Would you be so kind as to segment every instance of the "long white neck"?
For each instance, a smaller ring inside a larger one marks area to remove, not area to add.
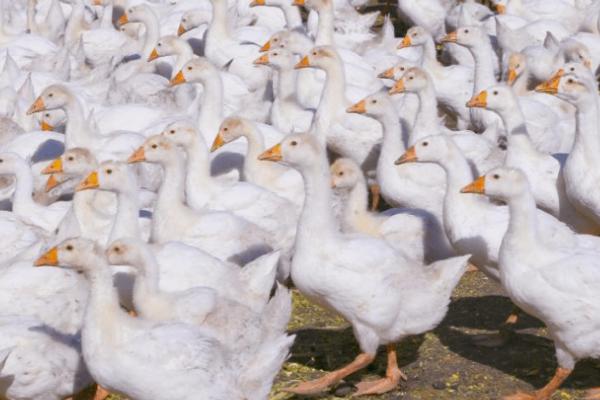
[[[229,30],[228,17],[228,2],[225,0],[212,0],[211,2],[213,10],[212,15],[212,20],[207,30],[206,39],[208,41],[231,40],[231,34]]]
[[[326,73],[326,80],[313,124],[314,124],[315,131],[323,146],[326,137],[329,133],[330,126],[333,120],[340,112],[344,112],[347,102],[345,95],[345,76],[344,69],[339,58],[333,62],[328,63],[324,69]]]
[[[293,65],[288,67],[283,67],[278,69],[277,90],[277,100],[284,102],[296,103],[296,92],[297,72],[293,69]]]
[[[280,7],[284,14],[286,22],[287,30],[291,30],[303,27],[302,17],[300,12],[299,7],[291,5],[287,3]]]
[[[172,77],[174,77],[178,72],[182,70],[185,64],[192,59],[194,55],[193,50],[191,46],[187,41],[182,39],[179,39],[174,42],[174,47],[176,58],[174,67],[172,71]]]
[[[387,108],[387,112],[377,117],[378,121],[382,124],[383,139],[381,151],[378,164],[387,169],[393,168],[395,160],[406,151],[406,147],[403,141],[403,135],[397,111],[391,103]]]
[[[469,202],[480,203],[482,199],[479,195],[464,194],[460,193],[461,189],[473,181],[473,173],[467,160],[458,147],[449,138],[448,143],[448,151],[446,156],[441,160],[440,165],[445,171],[446,175],[446,191],[444,201],[444,207],[446,210],[448,206],[454,204],[464,204]]]
[[[509,149],[515,145],[523,148],[527,148],[535,152],[535,147],[531,141],[526,127],[525,118],[519,105],[517,99],[514,95],[510,107],[498,111],[508,134],[509,145]]]
[[[515,80],[512,85],[512,89],[514,93],[518,96],[523,96],[527,94],[529,90],[528,89],[528,84],[530,77],[530,72],[527,67]]]
[[[28,0],[27,7],[27,25],[29,32],[33,33],[34,34],[39,34],[39,29],[35,18],[36,14],[36,7],[37,1],[35,0]]]
[[[32,171],[25,161],[20,161],[15,171],[16,185],[13,197],[13,211],[18,215],[26,214],[31,207],[37,207],[37,204],[33,200],[32,196],[34,183]]]
[[[430,35],[423,44],[422,47],[422,64],[423,68],[431,72],[432,68],[434,71],[443,67],[437,59],[437,55],[435,42]]]
[[[80,34],[81,34],[85,27],[84,22],[84,10],[85,10],[83,2],[80,1],[76,1],[73,6],[70,16],[65,29],[65,41],[68,46],[71,46],[76,43],[79,39]]]
[[[536,206],[535,199],[529,190],[517,196],[510,198],[507,203],[509,208],[510,216],[508,228],[505,236],[505,240],[513,244],[517,244],[519,248],[532,250],[539,246],[537,229]]]
[[[113,4],[111,0],[103,9],[103,12],[102,17],[100,23],[100,28],[105,29],[114,29],[113,22],[112,23],[113,11]]]
[[[140,251],[140,265],[138,265],[138,276],[135,281],[135,286],[134,290],[137,292],[140,291],[149,294],[159,294],[159,267],[155,258],[148,248],[142,248]]]
[[[419,140],[427,136],[434,135],[439,132],[439,122],[437,112],[437,102],[435,90],[431,84],[429,84],[424,88],[416,93],[419,100],[419,106],[414,126],[409,138],[409,145],[413,145]]]
[[[202,95],[202,99],[199,103],[199,125],[200,131],[206,140],[209,140],[217,134],[219,126],[223,119],[224,114],[223,109],[223,85],[221,77],[217,69],[214,68],[210,78],[201,82],[204,90]]]
[[[333,46],[334,44],[334,17],[333,2],[328,2],[328,4],[318,10],[318,22],[317,31],[315,39],[315,45],[318,46],[324,46],[322,45]]]
[[[142,56],[142,60],[147,60],[157,43],[160,38],[160,24],[157,16],[152,11],[148,10],[148,12],[144,13],[139,22],[143,23],[146,29],[142,51],[141,58]]]
[[[67,117],[68,122],[65,131],[65,146],[67,150],[76,147],[90,148],[93,138],[84,117],[83,107],[78,99],[73,95],[69,93],[68,96],[68,100],[65,104],[63,110]]]
[[[496,84],[496,79],[494,73],[494,63],[493,50],[489,39],[487,36],[482,38],[480,42],[475,47],[468,47],[475,61],[475,77],[473,96],[493,85]]]
[[[198,133],[191,143],[184,147],[186,153],[187,163],[186,182],[185,186],[186,190],[186,197],[189,204],[196,208],[204,207],[208,201],[213,188],[215,185],[210,173],[210,160],[206,144],[202,136]]]
[[[596,160],[600,151],[600,126],[598,113],[599,109],[598,96],[590,94],[587,100],[579,103],[576,109],[576,133],[572,153],[577,153],[584,154],[587,160]]]
[[[300,171],[303,177],[305,192],[305,200],[302,212],[299,220],[296,243],[299,247],[302,243],[309,243],[314,242],[315,234],[317,234],[321,237],[332,237],[338,232],[336,223],[332,214],[331,203],[331,192],[329,166],[323,150],[323,153],[316,162]]]
[[[366,182],[361,178],[349,192],[345,203],[343,213],[346,224],[352,225],[354,221],[366,219],[370,217],[368,210],[367,212],[368,202],[368,193],[366,187]]]
[[[244,180],[252,182],[257,182],[255,178],[260,175],[260,164],[266,162],[258,160],[259,155],[265,150],[265,145],[263,135],[254,124],[250,122],[246,122],[244,127],[242,136],[246,137],[247,143],[247,153],[244,162]]]
[[[109,243],[120,238],[129,238],[141,240],[142,236],[138,218],[139,214],[138,188],[135,183],[133,186],[122,191],[117,192],[117,212],[115,218],[109,237]]]

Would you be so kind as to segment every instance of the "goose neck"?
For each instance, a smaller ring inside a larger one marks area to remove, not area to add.
[[[330,46],[334,45],[334,39],[333,35],[334,29],[334,18],[333,3],[329,1],[329,4],[323,7],[318,10],[318,22],[317,31],[315,39],[315,46],[323,46],[325,45]]]
[[[226,0],[211,0],[212,8],[212,19],[207,31],[207,40],[227,40],[231,39],[231,35],[229,31],[228,22],[228,6]]]
[[[114,29],[113,22],[112,23],[113,15],[113,4],[111,0],[103,9],[102,18],[100,24],[100,28],[105,29]]]
[[[158,18],[154,13],[155,12],[149,10],[148,12],[144,14],[141,21],[144,25],[146,29],[143,46],[142,53],[142,59],[147,60],[160,38],[160,24]]]
[[[203,190],[212,184],[212,181],[210,173],[210,161],[207,148],[202,137],[198,135],[185,147],[187,162],[186,189]]]
[[[264,139],[261,133],[258,129],[253,123],[248,122],[244,125],[242,136],[246,137],[247,143],[247,154],[245,158],[245,168],[250,167],[255,164],[254,160],[258,160],[259,155],[265,150],[265,146]]]
[[[146,293],[151,293],[155,294],[159,293],[159,267],[155,258],[149,249],[144,247],[141,251],[138,272],[141,275],[135,280],[136,290],[141,289]],[[138,289],[138,284],[143,287],[139,288]]]
[[[117,211],[114,222],[109,237],[109,243],[120,238],[129,238],[141,240],[142,236],[138,218],[139,214],[138,191],[137,185],[133,185],[133,187],[129,190],[120,191],[116,193],[117,199]]]
[[[411,133],[410,138],[409,145],[413,144],[422,138],[429,135],[436,134],[439,130],[439,125],[437,111],[437,101],[435,91],[432,85],[428,85],[418,92],[419,106],[413,130]]]
[[[90,143],[92,139],[87,125],[84,118],[83,107],[77,98],[71,94],[68,94],[68,99],[63,108],[68,121],[65,133],[65,144],[67,149],[79,146],[84,147],[90,147]]]
[[[158,192],[157,207],[159,209],[166,207],[167,212],[171,208],[175,208],[184,207],[185,201],[184,189],[185,175],[184,162],[183,158],[176,155],[163,162],[162,165],[164,172],[162,183]]]
[[[509,152],[511,147],[518,146],[522,148],[527,148],[534,150],[535,148],[529,136],[523,113],[517,102],[516,97],[512,105],[512,106],[499,112],[499,114],[506,129],[509,134],[508,136],[509,146]]]
[[[475,81],[473,95],[477,94],[481,91],[497,83],[494,73],[493,50],[489,40],[487,37],[482,39],[480,43],[473,47],[470,47],[469,49],[474,59],[475,65]]]
[[[450,204],[456,202],[462,202],[471,200],[476,201],[481,199],[479,195],[464,194],[460,193],[461,189],[473,181],[473,173],[467,160],[455,143],[448,139],[448,151],[439,164],[444,170],[446,174],[446,186],[445,203]]]
[[[528,189],[527,191],[516,196],[511,197],[508,201],[508,206],[510,215],[508,229],[506,234],[507,240],[513,239],[511,243],[518,243],[518,246],[524,248],[532,250],[538,245],[537,235],[536,204],[533,196]]]
[[[37,25],[37,23],[35,19],[36,13],[36,0],[28,0],[27,5],[27,9],[26,13],[27,17],[27,27],[30,33],[37,34],[39,33],[39,29]]]
[[[35,204],[32,197],[34,182],[33,175],[28,165],[23,161],[18,164],[18,165],[15,171],[15,189],[13,199],[13,211],[17,214],[27,213],[28,209]]]
[[[368,193],[366,187],[366,182],[361,178],[354,187],[349,191],[344,210],[344,214],[346,222],[363,218],[368,216]]]
[[[296,70],[291,67],[284,67],[279,69],[278,80],[277,93],[277,97],[280,101],[291,102],[295,103],[296,93],[296,87],[297,75]]]
[[[201,132],[205,138],[213,137],[218,131],[219,126],[223,118],[223,84],[220,75],[216,69],[210,78],[202,81],[203,88],[203,92],[201,100],[199,103],[199,124]]]
[[[323,140],[329,132],[331,122],[339,113],[344,111],[347,102],[345,95],[345,77],[343,67],[337,59],[336,62],[331,63],[324,68],[326,75],[325,83],[318,108],[315,117],[316,127],[316,131],[320,139]]]
[[[298,227],[298,243],[304,241],[313,242],[316,234],[321,238],[331,237],[336,234],[337,228],[331,210],[331,191],[329,167],[325,154],[322,154],[318,161],[308,166],[304,167],[300,172],[303,177],[305,193],[305,200]]]
[[[406,147],[403,141],[403,136],[402,129],[396,109],[390,104],[385,113],[379,116],[378,119],[382,126],[383,138],[381,153],[378,164],[385,166],[386,170],[392,167],[396,159],[405,152]]]
[[[186,63],[192,59],[194,54],[193,55],[193,50],[187,41],[183,40],[177,40],[174,45],[175,57],[176,55],[175,64],[172,73],[173,76],[183,69]]]
[[[286,22],[287,29],[290,30],[297,29],[303,27],[302,19],[299,7],[291,5],[286,4],[281,7],[284,14]]]
[[[432,37],[427,37],[426,41],[422,44],[422,64],[424,68],[428,70],[431,68],[437,69],[442,66],[437,59],[437,55],[436,46],[434,41]]]
[[[587,101],[578,103],[576,110],[576,133],[572,151],[574,153],[582,153],[586,155],[586,159],[593,160],[597,158],[600,151],[600,126],[598,118],[599,105],[596,96],[591,97]]]

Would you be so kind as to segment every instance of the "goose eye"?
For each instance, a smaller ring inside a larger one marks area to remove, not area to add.
[[[516,68],[520,68],[520,64],[518,64],[514,67]]]
[[[570,78],[570,80],[569,78],[567,82],[570,84],[574,83],[574,80]]]
[[[184,23],[188,21],[187,20],[186,18],[182,18],[182,22]]]
[[[297,145],[297,141],[293,140],[295,141],[290,142],[291,147],[292,146],[296,146]]]
[[[426,147],[430,144],[426,141],[422,143],[423,148],[424,147]]]
[[[223,131],[227,132],[228,131],[228,127],[224,127],[223,130]]]
[[[156,144],[152,144],[151,147],[153,149],[157,149],[158,145]]]
[[[317,56],[317,52],[313,52],[312,54],[313,56]]]
[[[112,249],[117,253],[119,253],[121,249],[119,248],[121,247],[116,246]]]
[[[409,80],[413,80],[414,78],[415,77],[411,76],[410,75]]]
[[[112,169],[106,169],[106,173],[110,175],[111,173],[112,175]]]
[[[74,157],[72,156],[70,156],[66,159],[69,161],[73,161],[74,159]]]
[[[163,46],[161,45],[163,44],[159,42],[157,45],[159,47]]]
[[[274,54],[273,52],[273,56],[277,56],[279,54],[275,52]]]
[[[53,93],[49,93],[48,96],[49,97],[53,97]]]
[[[67,245],[66,248],[67,251],[71,251],[73,250],[73,246],[71,245]]]
[[[497,180],[500,179],[500,175],[498,174],[494,174],[493,177],[493,179]]]
[[[498,95],[498,91],[493,91],[493,95],[496,96]]]
[[[274,38],[273,41],[274,42],[278,42],[279,39],[278,38]]]
[[[574,72],[575,70],[574,66],[573,68],[572,66],[570,69],[571,72]]]
[[[469,32],[469,29],[465,29],[464,32],[466,34],[470,33]]]
[[[343,176],[344,174],[343,170],[342,172],[341,170],[338,174],[339,176]]]
[[[51,116],[49,115],[51,114],[47,113],[46,112],[45,117],[49,118]]]
[[[414,37],[418,36],[418,32],[414,32],[412,36]]]
[[[371,101],[372,104],[376,104],[377,103],[377,99],[376,101],[375,99]]]
[[[191,71],[193,69],[191,68],[193,67],[189,66],[187,67],[188,71]]]
[[[3,163],[4,160],[2,159],[0,159],[0,163]]]

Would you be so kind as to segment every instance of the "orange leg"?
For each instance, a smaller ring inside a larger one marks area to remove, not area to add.
[[[387,364],[386,377],[375,381],[364,381],[356,385],[358,389],[354,396],[381,394],[388,392],[394,389],[398,386],[400,379],[407,380],[407,376],[398,368],[395,345],[391,344],[387,346],[387,352],[388,360]]]
[[[110,396],[110,392],[103,388],[99,385],[97,385],[96,391],[93,400],[104,400]]]
[[[320,393],[349,375],[369,365],[374,360],[375,355],[365,353],[361,353],[349,364],[340,369],[331,372],[318,379],[302,383],[292,388],[284,389],[287,392],[303,395],[311,395]]]
[[[373,184],[370,186],[370,190],[372,195],[372,200],[371,211],[376,211],[379,209],[380,197],[380,186],[377,184]]]
[[[585,398],[583,399],[588,400],[600,400],[600,387],[598,388],[593,388],[586,391]]]
[[[561,368],[557,368],[555,374],[548,384],[541,389],[531,394],[525,393],[520,392],[513,395],[507,396],[502,399],[504,400],[549,400],[553,394],[560,386],[569,375],[571,374],[572,370]]]

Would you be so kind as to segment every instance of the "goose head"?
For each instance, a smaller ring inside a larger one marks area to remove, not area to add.
[[[188,45],[187,41],[178,37],[174,35],[167,35],[160,38],[156,45],[149,56],[148,61],[152,61],[160,57],[175,55],[179,53],[179,49],[181,46]]]
[[[217,72],[216,68],[207,58],[194,58],[186,63],[184,66],[171,81],[171,85],[173,86],[185,83],[199,82],[200,83],[205,82],[214,77]]]
[[[426,72],[422,69],[417,67],[413,67],[406,71],[403,77],[398,80],[390,90],[389,94],[393,95],[394,94],[407,92],[412,93],[417,93],[423,90],[429,86],[429,78]]]
[[[499,14],[505,14],[508,1],[509,0],[492,0],[491,4],[492,3],[496,12]]]
[[[29,167],[26,161],[16,153],[4,152],[0,154],[0,175],[12,175],[16,174],[20,170]]]
[[[357,103],[348,108],[346,111],[350,113],[366,114],[367,115],[378,119],[385,116],[394,106],[389,97],[385,92],[378,92],[366,97]]]
[[[134,40],[138,40],[140,38],[142,30],[142,24],[138,23],[130,23],[121,26],[118,28],[121,33]]]
[[[513,85],[517,78],[521,76],[525,72],[527,64],[527,60],[526,56],[521,53],[512,53],[509,57],[507,71],[506,80],[509,85]]]
[[[529,183],[526,176],[521,170],[507,167],[498,167],[491,170],[468,185],[461,189],[461,193],[470,193],[481,194],[506,202],[511,198],[518,197],[529,190]]]
[[[329,46],[317,46],[312,49],[308,54],[304,55],[300,62],[297,63],[295,67],[297,69],[308,68],[314,68],[325,69],[340,62],[339,56],[333,47]]]
[[[220,126],[219,131],[215,138],[211,147],[211,152],[215,151],[224,145],[233,141],[244,135],[247,130],[250,129],[249,125],[249,121],[239,117],[229,117],[224,120]]]
[[[583,104],[589,100],[595,95],[596,91],[595,81],[590,79],[589,73],[579,74],[575,72],[566,73],[562,68],[548,81],[537,86],[536,91],[553,95],[576,106]]]
[[[318,12],[325,9],[333,7],[333,0],[292,0],[292,5],[297,6],[302,6],[310,10],[313,10]]]
[[[174,160],[180,159],[181,157],[176,145],[166,137],[161,135],[155,135],[148,138],[127,160],[128,163],[135,163],[142,162],[157,163],[163,165],[168,164]]]
[[[72,238],[64,241],[42,254],[33,264],[38,267],[45,266],[57,266],[85,273],[92,273],[97,264],[98,257],[101,257],[101,251],[94,241],[82,238]]]
[[[28,115],[47,110],[62,109],[71,101],[72,95],[69,90],[65,86],[56,84],[46,87],[33,103],[27,112]]]
[[[431,36],[426,30],[426,29],[420,26],[414,26],[409,28],[401,43],[398,46],[399,49],[414,46],[420,46],[426,43]]]
[[[478,46],[481,42],[483,37],[486,37],[487,34],[482,28],[474,26],[467,26],[459,28],[455,31],[447,35],[442,39],[442,43],[455,43],[462,46],[469,48],[474,48]]]
[[[45,131],[57,131],[66,124],[67,118],[65,114],[62,110],[58,109],[52,110],[45,110],[41,115],[39,119],[40,130]]]
[[[560,46],[561,46],[564,56],[565,62],[570,62],[581,63],[586,67],[591,69],[593,64],[589,49],[586,45],[574,39],[567,39],[562,41]]]
[[[254,64],[259,65],[266,65],[271,66],[278,70],[285,70],[292,69],[295,64],[295,57],[293,53],[283,48],[277,48],[264,53],[258,58],[254,62]]]
[[[412,146],[405,151],[405,153],[394,163],[397,165],[413,162],[419,162],[438,163],[446,157],[448,153],[449,144],[448,142],[450,139],[444,135],[432,135],[434,136],[429,136],[418,141]]]
[[[503,84],[499,84],[482,91],[471,99],[467,104],[467,107],[476,108],[483,108],[497,112],[507,111],[512,109],[516,104],[516,98],[511,88]]]
[[[250,2],[250,7],[263,6],[267,6],[283,8],[290,7],[290,1],[288,0],[252,0],[251,4]]]
[[[177,33],[178,36],[181,36],[187,32],[211,21],[212,17],[212,10],[197,9],[185,11],[181,18]]]
[[[177,121],[170,124],[161,132],[161,135],[167,138],[177,145],[184,147],[191,146],[195,141],[200,140],[204,141],[202,137],[198,132],[193,122],[189,120],[180,120],[182,121]]]
[[[121,193],[127,192],[133,190],[137,190],[137,186],[135,176],[127,164],[121,162],[111,161],[107,161],[102,163],[95,169],[87,174],[84,180],[79,183],[75,190],[79,192],[85,190],[96,189]]]
[[[406,72],[411,68],[417,66],[416,63],[412,62],[408,60],[402,60],[393,67],[387,69],[379,74],[378,77],[384,79],[390,79],[396,81],[403,77]]]
[[[139,5],[132,6],[125,9],[124,12],[118,20],[117,23],[120,26],[130,23],[146,23],[153,19],[158,19],[158,18],[152,9],[148,6],[144,4],[137,4]]]
[[[128,265],[137,269],[143,265],[144,257],[144,250],[147,245],[140,240],[129,238],[120,238],[109,244],[105,252],[106,259],[110,265]]]
[[[74,177],[79,178],[83,177],[96,167],[97,163],[96,159],[88,149],[82,148],[73,148],[68,150],[62,155],[54,160],[42,170],[42,174],[50,175],[46,183],[46,192]]]
[[[274,33],[260,49],[261,52],[265,52],[273,49],[280,48],[286,49],[295,54],[303,54],[309,51],[314,46],[312,41],[307,36],[302,33],[297,31],[284,30]]]
[[[360,180],[362,172],[359,166],[353,160],[346,158],[339,158],[330,166],[331,180],[331,184],[332,188],[340,190],[350,190],[356,186]]]
[[[279,162],[294,167],[295,169],[302,170],[320,164],[324,151],[316,136],[308,133],[289,135],[279,143],[263,152],[257,159],[261,160]]]

